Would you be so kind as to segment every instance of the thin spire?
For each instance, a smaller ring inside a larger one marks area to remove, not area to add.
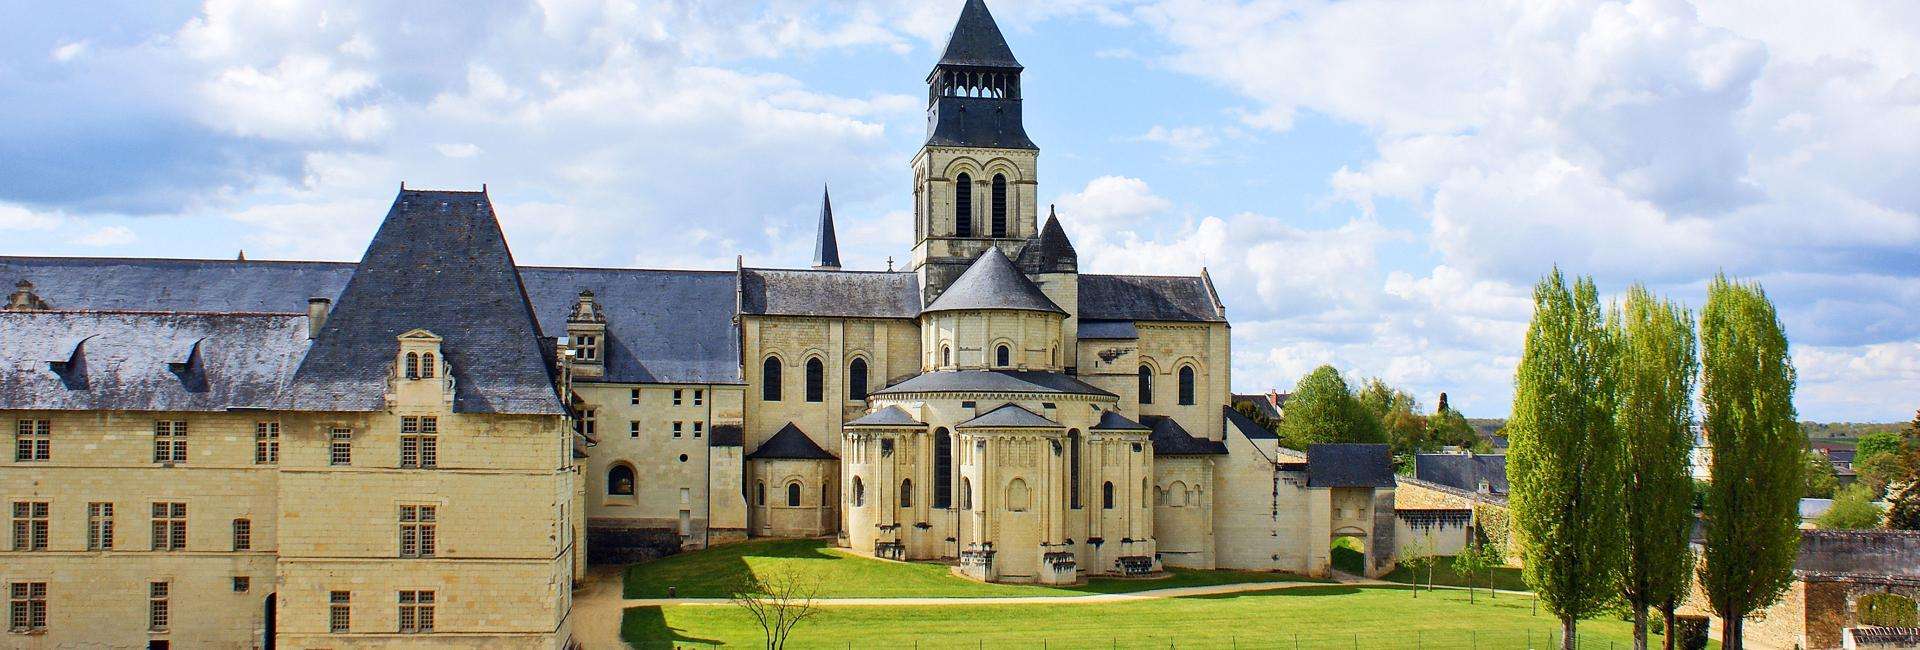
[[[813,262],[813,268],[838,270],[841,265],[831,207],[830,195],[827,188],[823,184],[823,195]]]
[[[983,0],[967,0],[946,45],[940,64],[983,67],[1012,68],[1017,69],[1021,68]]]

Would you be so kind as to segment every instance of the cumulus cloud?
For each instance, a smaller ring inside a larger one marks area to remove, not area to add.
[[[123,226],[103,226],[89,231],[77,237],[74,241],[80,245],[95,247],[105,247],[120,246],[133,243],[137,240],[137,236],[130,228]]]

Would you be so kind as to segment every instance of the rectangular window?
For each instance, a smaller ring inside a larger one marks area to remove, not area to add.
[[[437,507],[433,505],[403,505],[399,507],[400,533],[400,556],[404,558],[422,558],[435,557],[437,516]]]
[[[331,633],[345,633],[350,631],[350,610],[351,604],[349,591],[332,591],[329,595],[329,628]]]
[[[431,591],[399,591],[399,633],[432,633],[433,627],[435,593]]]
[[[675,406],[682,406],[683,393],[682,389],[674,389],[672,393],[672,404]]]
[[[577,357],[580,361],[587,362],[595,362],[598,358],[598,337],[594,335],[578,335]]]
[[[187,425],[186,421],[170,420],[159,420],[155,422],[153,459],[155,463],[184,463],[188,461],[187,448]]]
[[[280,427],[279,422],[257,422],[255,433],[255,464],[274,464],[278,462],[279,453]]]
[[[48,541],[49,515],[50,508],[48,502],[12,502],[13,528],[12,549],[16,551],[37,551],[46,550]]]
[[[250,591],[250,577],[246,576],[234,576],[232,579],[232,590],[237,593],[244,593]]]
[[[242,518],[233,520],[232,528],[233,551],[244,551],[251,550],[251,523],[249,519]]]
[[[692,404],[695,406],[699,406],[703,404],[704,395],[704,391],[697,389],[693,391]]]
[[[333,466],[351,466],[352,454],[352,430],[348,428],[341,428],[337,427],[330,429],[329,440],[329,464]]]
[[[596,434],[596,409],[590,408],[580,409],[578,417],[575,423],[576,432],[590,436]]]
[[[15,582],[9,584],[10,606],[10,631],[18,633],[25,633],[47,630],[47,582]]]
[[[704,428],[704,422],[696,421],[692,423],[692,435],[694,438],[698,438],[702,437]]]
[[[630,421],[629,426],[630,438],[638,438],[640,434],[640,421]]]
[[[87,550],[111,550],[114,545],[113,503],[109,502],[95,502],[88,504],[87,513],[88,517],[87,540]]]
[[[675,421],[672,425],[672,436],[675,438],[681,438],[683,435],[683,422]]]
[[[636,405],[640,404],[641,398],[641,390],[636,388],[637,389],[630,389],[630,404]]]
[[[401,453],[400,466],[404,468],[432,468],[437,466],[437,417],[429,416],[406,416],[401,418]]]
[[[50,420],[23,420],[17,420],[15,458],[16,462],[50,461]]]
[[[150,582],[149,615],[149,629],[153,631],[164,631],[168,629],[170,622],[169,601],[170,583],[163,581]]]
[[[182,550],[186,549],[187,529],[187,504],[180,502],[152,502],[152,550]]]

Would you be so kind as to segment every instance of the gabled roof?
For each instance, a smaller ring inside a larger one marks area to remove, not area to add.
[[[1192,436],[1172,418],[1164,416],[1142,416],[1142,421],[1152,429],[1149,439],[1153,446],[1155,456],[1223,455],[1228,453],[1224,443]]]
[[[822,448],[794,424],[789,422],[754,451],[744,457],[750,460],[779,459],[822,460],[834,460],[838,458]]]
[[[943,293],[924,309],[923,313],[964,310],[1016,310],[1049,312],[1063,314],[1067,313],[1055,304],[996,247],[989,247]]]
[[[417,328],[428,329],[445,338],[442,350],[454,380],[454,411],[464,413],[563,414],[540,329],[487,195],[483,192],[402,190],[294,376],[287,403],[291,409],[321,411],[382,411],[399,334]]]
[[[948,40],[939,64],[982,67],[1021,68],[983,0],[967,0]]]
[[[0,312],[0,410],[224,411],[232,408],[269,408],[292,376],[295,363],[308,344],[305,314],[224,314],[133,312]]]
[[[875,395],[940,392],[1040,393],[1114,396],[1111,393],[1064,374],[1040,371],[987,370],[963,370],[959,371],[933,371],[920,374],[873,393]]]
[[[841,265],[831,207],[830,196],[827,189],[823,187],[823,195],[816,236],[816,245],[813,261],[814,268],[819,269],[825,268],[838,269]]]
[[[1480,481],[1485,480],[1493,494],[1507,494],[1506,455],[1498,454],[1417,454],[1415,458],[1415,476],[1420,479],[1471,492],[1478,492]]]
[[[1008,403],[979,416],[957,424],[955,428],[1063,428],[1064,425],[1034,413],[1016,404]]]
[[[1237,411],[1230,407],[1223,407],[1223,411],[1228,427],[1239,432],[1245,437],[1251,440],[1277,440],[1279,436],[1273,431],[1261,426]]]
[[[917,317],[921,307],[918,275],[911,272],[764,269],[746,268],[740,271],[740,310],[742,314],[758,315],[814,316],[911,319]]]
[[[1081,319],[1145,321],[1225,322],[1226,316],[1214,299],[1205,279],[1198,276],[1154,276],[1081,274],[1078,281],[1078,315]]]
[[[890,405],[844,424],[847,427],[861,427],[865,426],[886,427],[925,427],[926,423],[918,421],[910,414],[898,406]]]
[[[1115,411],[1109,410],[1102,412],[1100,419],[1091,429],[1097,430],[1151,430],[1149,427],[1129,419]]]
[[[1352,487],[1391,487],[1396,485],[1388,444],[1314,444],[1307,447],[1308,487],[1325,488]]]

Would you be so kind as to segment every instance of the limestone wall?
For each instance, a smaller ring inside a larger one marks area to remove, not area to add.
[[[1215,530],[1213,525],[1216,482],[1213,469],[1215,457],[1205,456],[1158,457],[1155,464],[1154,528],[1159,549],[1165,563],[1170,566],[1210,569],[1215,567]]]
[[[714,426],[742,424],[743,387],[724,385],[636,385],[577,383],[574,390],[594,412],[595,432],[601,442],[589,449],[583,472],[589,526],[603,528],[651,528],[675,531],[690,545],[703,544],[713,501],[727,499],[713,488],[715,462],[714,453],[727,453],[710,446]],[[616,466],[632,472],[631,494],[608,481]],[[737,465],[726,488],[737,506],[741,479]],[[732,528],[744,528],[744,513],[736,510]]]
[[[1139,414],[1171,416],[1193,435],[1219,441],[1224,434],[1222,406],[1230,403],[1230,355],[1228,330],[1224,324],[1167,323],[1143,323],[1136,324],[1140,337],[1138,341],[1138,362],[1133,369],[1117,369],[1124,373],[1137,372],[1138,364],[1145,364],[1154,371],[1152,404],[1138,404]],[[1195,396],[1192,405],[1180,405],[1178,398],[1178,371],[1186,365],[1195,370]]]
[[[803,318],[799,317],[743,317],[743,352],[746,387],[743,397],[746,451],[751,452],[790,421],[798,426],[822,449],[838,454],[841,423],[857,417],[867,407],[864,400],[849,399],[845,373],[854,358],[864,359],[869,368],[868,389],[873,392],[921,372],[920,326],[910,320]],[[763,361],[771,356],[782,360],[780,401],[763,400]],[[821,359],[824,372],[822,402],[806,402],[805,371],[807,359]]]

